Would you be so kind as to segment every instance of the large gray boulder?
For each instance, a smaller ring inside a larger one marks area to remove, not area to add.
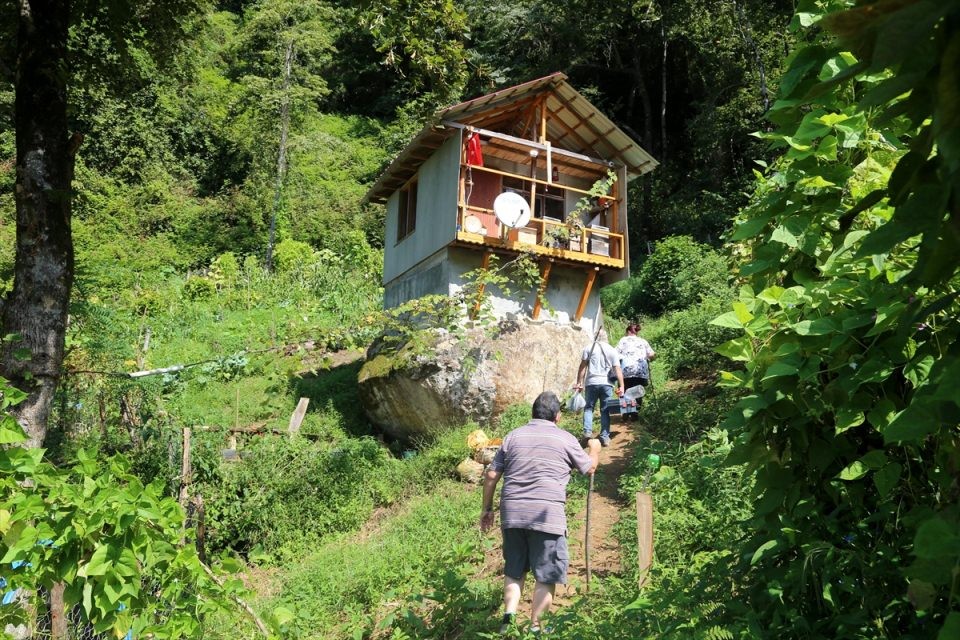
[[[542,390],[553,390],[562,396],[574,383],[582,348],[593,338],[577,326],[545,323],[522,319],[501,321],[494,332],[478,328],[465,330],[464,335],[456,335],[443,330],[435,330],[397,350],[372,348],[359,374],[360,395],[367,415],[371,421],[392,437],[408,441],[431,436],[448,427],[460,425],[470,421],[486,424],[513,403],[532,402]]]

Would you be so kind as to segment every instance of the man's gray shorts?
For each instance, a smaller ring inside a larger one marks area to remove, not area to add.
[[[534,530],[513,528],[502,529],[503,537],[503,555],[505,562],[504,575],[521,581],[528,570],[532,570],[536,581],[545,584],[566,584],[569,557],[565,535],[552,534]]]

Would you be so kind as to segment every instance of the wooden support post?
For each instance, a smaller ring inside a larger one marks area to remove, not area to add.
[[[485,289],[485,285],[482,282],[478,287],[475,303],[470,312],[470,319],[475,320],[479,313]],[[488,251],[484,253],[481,268],[484,270],[488,270],[492,252]]]
[[[309,404],[309,398],[301,397],[295,410],[291,416],[288,428],[288,435],[290,439],[293,439],[299,432]]]
[[[594,269],[588,272],[586,283],[577,308],[574,321],[577,322],[582,318],[586,305],[588,299],[599,270],[596,266]],[[584,242],[587,240],[584,237]]]
[[[532,317],[534,320],[538,319],[542,306],[542,300],[545,296],[551,270],[553,263],[552,259],[545,263],[541,268],[541,282],[538,288],[536,298],[532,312]]]
[[[69,640],[68,629],[68,624],[64,598],[65,586],[65,582],[57,582],[52,585],[49,592],[50,602],[51,625],[50,630],[50,640]]]
[[[536,191],[537,185],[536,172],[537,162],[539,154],[538,150],[530,150],[531,165],[530,168],[530,199],[529,203],[530,209],[530,214],[531,218],[536,217]]]
[[[547,129],[547,112],[545,104],[545,100],[540,101],[540,137],[539,141],[541,144],[545,144],[547,139],[546,137]]]
[[[653,507],[652,496],[646,493],[636,492],[636,499],[638,553],[639,587],[644,587],[653,557]]]
[[[181,481],[179,496],[179,503],[185,510],[189,497],[189,490],[192,479],[191,454],[191,428],[184,426],[183,431],[182,460]]]

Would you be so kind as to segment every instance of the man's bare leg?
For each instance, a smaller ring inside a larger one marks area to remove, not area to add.
[[[523,580],[518,580],[505,575],[504,580],[504,614],[516,614],[518,609],[522,593]]]
[[[536,582],[533,597],[531,621],[531,625],[535,627],[539,625],[540,616],[548,611],[552,603],[556,584],[547,584]]]

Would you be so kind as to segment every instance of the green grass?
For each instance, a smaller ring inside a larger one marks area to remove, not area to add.
[[[373,629],[388,616],[417,605],[408,598],[434,589],[441,584],[448,570],[473,579],[485,545],[493,544],[492,538],[481,539],[477,528],[480,504],[479,489],[449,481],[430,486],[429,494],[416,497],[358,541],[352,533],[330,540],[283,577],[281,591],[267,606],[285,606],[297,614],[289,629],[292,638],[338,638]],[[476,586],[484,604],[477,610],[484,612],[496,608],[499,597],[499,581],[485,578]]]

